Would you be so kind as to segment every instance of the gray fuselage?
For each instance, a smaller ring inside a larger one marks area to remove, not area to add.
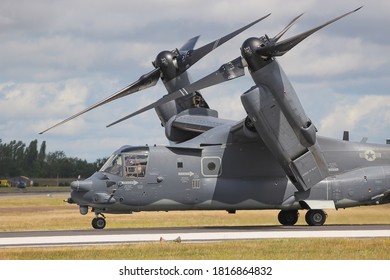
[[[229,211],[259,209],[280,209],[285,210],[319,208],[343,208],[364,205],[389,203],[390,181],[390,147],[386,145],[378,145],[343,141],[319,137],[318,140],[327,162],[330,175],[306,192],[299,192],[289,180],[283,170],[263,143],[257,139],[253,142],[241,143],[229,142],[222,144],[208,142],[198,147],[162,146],[138,147],[125,146],[118,150],[100,171],[85,180],[72,183],[72,200],[82,207],[89,207],[101,213],[128,213],[140,211],[161,211],[202,209],[207,210],[225,210]],[[206,141],[208,131],[201,136]],[[334,207],[327,207],[330,201]],[[129,162],[131,158],[135,159],[133,163]],[[117,164],[118,157],[121,162]]]

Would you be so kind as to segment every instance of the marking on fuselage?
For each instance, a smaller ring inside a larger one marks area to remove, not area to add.
[[[376,153],[375,151],[371,150],[366,150],[366,151],[359,154],[359,157],[362,158],[366,159],[368,161],[374,161],[378,158],[381,158],[381,153]]]
[[[200,179],[193,179],[192,182],[192,189],[200,189]]]
[[[194,173],[190,171],[188,172],[178,172],[178,176],[188,176],[192,177],[195,173]]]
[[[338,172],[339,170],[337,163],[333,162],[329,163],[328,164],[328,168],[329,172]]]
[[[181,183],[185,184],[189,182],[190,178],[189,180],[189,177],[181,177],[180,179]]]
[[[118,182],[119,187],[120,186],[125,185],[130,185],[134,186],[138,184],[139,184],[139,182],[135,180],[130,180],[132,181],[122,181]]]

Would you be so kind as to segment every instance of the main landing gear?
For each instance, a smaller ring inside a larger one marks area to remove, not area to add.
[[[285,211],[287,210],[283,210],[279,212],[278,217],[279,222],[283,225],[294,225],[298,220],[299,214],[297,210],[291,210]]]
[[[305,219],[308,225],[313,226],[321,226],[325,223],[327,216],[327,214],[322,210],[318,209],[314,209],[312,210],[308,210],[308,211],[305,216]]]
[[[105,228],[106,224],[105,216],[102,213],[96,213],[96,217],[92,220],[92,227],[95,229],[101,229]],[[99,214],[102,216],[103,217],[99,217]]]
[[[305,216],[305,220],[308,225],[313,226],[321,226],[325,223],[327,216],[327,215],[323,210],[317,209],[310,209],[312,210],[308,210]],[[297,210],[283,210],[279,212],[278,217],[279,222],[283,225],[294,225],[298,220],[299,214]]]

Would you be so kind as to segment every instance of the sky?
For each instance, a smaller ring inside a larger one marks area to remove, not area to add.
[[[68,156],[92,161],[108,156],[122,145],[169,144],[154,109],[109,128],[106,125],[160,98],[166,92],[161,80],[156,86],[102,106],[42,135],[39,132],[120,90],[154,68],[151,63],[160,51],[178,49],[190,38],[201,35],[196,48],[225,35],[269,13],[269,17],[218,48],[188,70],[194,82],[216,70],[223,64],[239,56],[241,44],[249,37],[274,36],[285,27],[290,20],[303,12],[304,14],[283,38],[300,33],[363,5],[362,9],[314,34],[278,60],[292,83],[307,114],[316,126],[320,136],[341,138],[344,130],[349,130],[351,139],[355,141],[367,136],[369,142],[384,143],[390,136],[390,38],[388,31],[390,24],[390,2],[383,0],[353,0],[337,1],[303,0],[293,1],[271,0],[180,1],[176,0],[154,1],[149,0],[137,1],[114,0],[106,1],[79,0],[61,1],[44,0],[26,1],[1,0],[0,8],[0,138],[4,144],[17,139],[27,144],[36,139],[39,145],[46,140],[47,152],[62,151]],[[219,112],[221,118],[240,120],[246,116],[240,100],[240,95],[254,84],[247,70],[245,76],[201,91],[208,104]]]

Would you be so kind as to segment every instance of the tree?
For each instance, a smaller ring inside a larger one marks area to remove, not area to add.
[[[79,175],[83,177],[88,177],[94,173],[106,161],[99,159],[94,163],[89,163],[85,160],[75,158],[67,157],[63,151],[58,151],[46,153],[46,142],[43,140],[38,153],[38,141],[36,140],[31,141],[28,147],[22,142],[14,140],[7,144],[2,142],[0,138],[0,177],[4,177],[6,178],[24,175],[34,178],[40,177],[53,178],[59,177],[68,178],[74,178]]]
[[[46,141],[43,141],[41,145],[37,160],[38,160],[39,163],[43,163],[45,161],[46,155]]]
[[[39,167],[37,163],[38,156],[38,152],[37,145],[38,147],[38,142],[37,140],[33,140],[32,142],[31,140],[29,147],[25,150],[24,170],[28,176],[34,176],[38,171]]]
[[[46,162],[47,160],[48,173],[48,177],[53,178],[60,176],[61,168],[61,161],[63,161],[66,157],[64,152],[62,151],[57,151],[55,152],[51,152],[47,155]]]
[[[23,162],[24,158],[25,144],[20,141],[13,140],[8,144],[2,144],[2,141],[0,141],[0,176],[7,177],[18,176],[22,169]]]

